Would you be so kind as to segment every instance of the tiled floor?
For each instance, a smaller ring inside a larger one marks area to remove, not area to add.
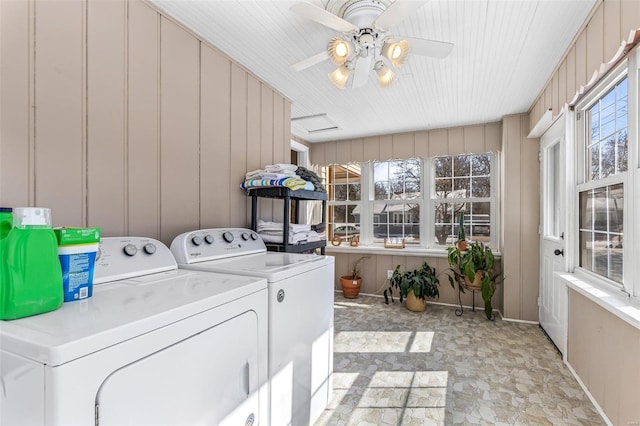
[[[455,316],[454,308],[429,304],[425,313],[412,313],[398,303],[385,305],[383,299],[361,295],[358,299],[346,299],[336,292],[335,313],[334,374],[334,390],[332,402],[315,425],[439,425],[462,424],[507,425],[603,425],[603,420],[562,361],[561,356],[537,325],[500,321],[488,322],[481,311],[467,311],[460,317]]]

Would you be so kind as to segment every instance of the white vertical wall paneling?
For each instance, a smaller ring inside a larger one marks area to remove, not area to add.
[[[53,225],[80,226],[85,225],[85,181],[86,171],[85,150],[84,101],[86,94],[84,88],[84,3],[80,1],[62,2],[35,2],[36,29],[35,42],[35,80],[38,88],[35,93],[35,106],[37,113],[35,124],[35,205],[51,208]]]
[[[247,73],[241,68],[234,64],[231,68],[231,96],[230,100],[231,108],[231,117],[229,180],[229,219],[230,226],[237,227],[246,227],[245,214],[237,214],[246,210],[246,195],[239,187],[247,170]],[[215,164],[212,160],[211,165]]]
[[[178,233],[199,228],[199,198],[199,42],[176,24],[162,17],[161,26],[161,204],[161,240],[169,244]]]
[[[230,176],[230,100],[231,62],[219,53],[201,42],[200,121],[200,213],[202,228],[227,226],[230,222],[230,209],[229,209],[231,185]]]
[[[156,239],[160,238],[160,80],[160,15],[144,3],[137,1],[128,1],[128,37],[127,110],[128,118],[127,122],[128,188],[128,224],[127,235],[148,236]]]
[[[87,226],[100,227],[104,236],[117,236],[126,234],[126,182],[128,171],[126,167],[125,112],[125,69],[126,4],[124,0],[115,0],[108,2],[87,2],[87,205]]]
[[[33,55],[34,49],[33,2],[14,2],[0,2],[0,59],[0,86],[2,93],[0,100],[0,206],[26,206],[33,203],[34,194],[33,163],[34,136],[31,109],[33,98]]]

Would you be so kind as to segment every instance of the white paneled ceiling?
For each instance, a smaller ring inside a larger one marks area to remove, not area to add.
[[[391,29],[390,34],[446,41],[456,44],[452,52],[446,59],[435,59],[410,54],[407,63],[399,70],[397,80],[389,88],[379,88],[374,71],[365,87],[337,89],[326,77],[335,67],[331,62],[325,61],[299,72],[289,69],[290,65],[324,50],[329,40],[341,34],[301,17],[288,10],[296,1],[280,0],[152,0],[156,5],[292,100],[292,117],[322,116],[336,124],[330,130],[310,132],[292,121],[292,133],[310,142],[316,142],[498,121],[504,115],[527,112],[588,15],[598,0],[431,0],[399,25]],[[329,0],[311,2],[326,9]]]

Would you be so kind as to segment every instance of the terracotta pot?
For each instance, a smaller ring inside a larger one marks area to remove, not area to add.
[[[485,272],[481,270],[475,273],[474,280],[472,283],[466,276],[464,277],[465,283],[467,287],[468,288],[472,290],[480,290],[481,288],[481,282],[484,277]]]
[[[340,277],[341,284],[343,292],[344,298],[356,298],[358,297],[362,281],[361,277],[358,277],[354,280],[350,274],[349,276],[344,276]]]
[[[426,307],[426,300],[418,299],[411,290],[406,297],[405,305],[410,311],[417,312],[421,312],[425,311]]]
[[[461,251],[466,251],[467,249],[467,242],[465,241],[459,241],[456,243],[456,247]]]

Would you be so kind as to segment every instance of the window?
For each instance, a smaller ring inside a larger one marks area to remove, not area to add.
[[[459,214],[463,215],[465,232],[469,240],[484,242],[497,247],[497,208],[495,183],[496,159],[493,153],[484,154],[449,156],[430,159],[408,159],[344,165],[335,165],[324,168],[329,196],[329,239],[349,240],[352,236],[358,236],[363,244],[381,244],[386,239],[404,239],[406,244],[427,248],[450,245],[457,240]]]
[[[486,153],[478,155],[466,155],[439,157],[433,159],[434,188],[431,194],[434,218],[435,245],[451,245],[457,241],[460,214],[463,214],[463,223],[465,234],[469,240],[491,243],[491,235],[494,200],[491,181],[491,154]]]
[[[410,160],[373,162],[373,199],[370,213],[373,225],[373,234],[374,242],[384,242],[384,238],[395,239],[404,238],[407,244],[418,244],[420,240],[420,207],[422,199],[421,194],[421,165],[419,159],[408,159]]]
[[[578,265],[585,270],[599,275],[621,285],[624,281],[624,196],[629,162],[628,123],[628,79],[624,73],[620,73],[603,89],[604,93],[582,107],[584,122],[581,126],[583,169],[581,182],[578,186],[579,209],[579,256]]]
[[[328,167],[326,173],[326,183],[328,195],[328,222],[330,238],[338,237],[343,240],[348,240],[355,236],[359,236],[360,230],[360,226],[359,213],[358,209],[362,191],[361,180],[361,167],[357,164],[348,164],[346,165],[336,165]]]

